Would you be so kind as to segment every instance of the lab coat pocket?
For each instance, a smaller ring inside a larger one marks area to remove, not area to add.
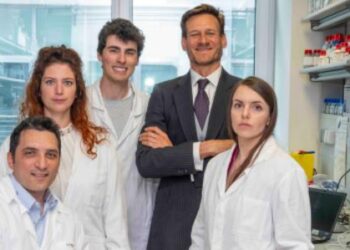
[[[234,232],[249,238],[261,240],[265,240],[269,238],[271,234],[271,224],[272,226],[271,217],[271,211],[269,203],[265,201],[260,200],[245,196],[243,196],[238,211],[240,214],[240,216],[236,218],[239,220],[239,223],[233,223]]]

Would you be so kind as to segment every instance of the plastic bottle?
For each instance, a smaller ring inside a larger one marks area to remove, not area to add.
[[[329,98],[325,98],[324,101],[323,109],[323,113],[328,114],[329,110]]]
[[[337,63],[341,61],[343,56],[343,53],[341,49],[341,45],[339,44],[337,44],[333,53],[333,56],[331,58],[331,63]]]
[[[345,62],[350,60],[350,47],[346,47],[346,49],[344,55],[343,61],[345,61]]]
[[[311,49],[305,49],[304,52],[303,66],[304,68],[308,67],[312,67],[314,65],[313,54]]]
[[[326,53],[326,50],[320,50],[319,63],[319,65],[325,65],[329,64],[329,58]]]
[[[314,49],[313,52],[313,64],[314,66],[318,66],[320,62],[319,63],[320,51],[319,49]]]
[[[344,109],[345,111],[344,99],[339,99],[338,104],[338,110],[337,114],[339,115],[343,115]]]
[[[344,61],[346,50],[347,46],[348,47],[346,42],[341,42],[340,45],[341,49],[340,47],[341,54],[340,52],[341,61]]]
[[[330,35],[328,36],[329,38],[329,47],[327,48],[332,49],[334,46],[334,35]]]
[[[322,46],[322,49],[327,50],[329,48],[330,44],[330,36],[326,36],[325,40]]]
[[[339,107],[339,100],[340,99],[336,98],[334,100],[334,109],[333,113],[334,115],[338,115]]]
[[[334,98],[330,98],[329,101],[329,110],[328,114],[335,114],[335,109],[336,103]]]
[[[336,45],[344,41],[344,36],[340,33],[336,33],[335,35],[334,42],[335,40],[335,45]]]
[[[346,42],[348,47],[350,47],[350,35],[346,35],[345,38],[345,42]]]

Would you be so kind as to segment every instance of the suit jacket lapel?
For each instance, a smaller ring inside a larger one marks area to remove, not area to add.
[[[229,96],[231,92],[230,90],[233,85],[228,78],[228,73],[223,69],[215,95],[212,107],[210,113],[208,128],[206,136],[207,140],[208,139],[216,138],[218,133],[219,133],[222,126],[226,126],[227,114],[227,108]]]
[[[195,127],[194,115],[193,108],[193,101],[192,92],[190,72],[183,77],[179,80],[178,85],[174,92],[174,99],[177,110],[178,115],[182,129],[188,141],[197,141],[197,135]]]

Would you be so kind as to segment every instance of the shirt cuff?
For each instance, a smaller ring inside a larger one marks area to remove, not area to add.
[[[194,142],[193,145],[193,150],[194,166],[196,171],[203,171],[203,159],[200,158],[200,142]]]

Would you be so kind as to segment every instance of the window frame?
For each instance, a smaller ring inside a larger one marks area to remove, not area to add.
[[[255,38],[255,47],[254,74],[259,77],[263,79],[272,85],[273,85],[274,81],[274,72],[275,38],[275,27],[276,5],[276,0],[256,1]]]
[[[273,85],[274,79],[274,62],[275,40],[275,20],[276,0],[272,0],[260,1],[256,0],[255,3],[256,14],[255,15],[255,44],[254,67],[254,75],[260,77]],[[120,17],[125,18],[131,20],[133,19],[133,0],[111,0],[111,17],[114,18]]]

